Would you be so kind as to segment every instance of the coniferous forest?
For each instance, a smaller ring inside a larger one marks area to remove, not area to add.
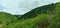
[[[4,12],[0,12],[0,28],[60,28],[60,2],[55,3],[54,5],[54,3],[46,5],[39,7],[36,8],[31,10],[31,11],[28,12],[23,15],[14,15]]]

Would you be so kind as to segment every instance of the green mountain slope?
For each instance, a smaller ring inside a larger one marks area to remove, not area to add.
[[[0,17],[3,17],[3,18],[0,18],[0,22],[7,23],[7,22],[14,22],[10,24],[8,23],[9,25],[5,25],[5,26],[3,26],[2,28],[60,28],[60,3],[59,2],[55,4],[49,4],[49,5],[45,5],[45,6],[38,7],[23,15],[11,15],[11,14],[5,14],[5,13],[2,13],[0,14],[1,16]],[[6,19],[8,19],[7,21]],[[20,19],[22,19],[21,21]],[[16,20],[18,21],[16,22]],[[7,15],[8,15],[8,16]],[[17,20],[18,19],[18,20]],[[25,20],[24,20],[25,19]],[[15,23],[14,23],[15,22]]]
[[[20,16],[20,19],[23,19],[22,21],[19,21],[20,22],[14,23],[8,26],[8,28],[45,28],[45,27],[48,28],[49,25],[50,25],[50,22],[49,22],[50,21],[50,18],[53,18],[54,16],[53,14],[55,13],[55,4],[45,5],[46,6],[38,7],[38,8],[36,8],[30,11],[31,11],[21,16]],[[52,14],[52,16],[50,17],[50,14]],[[24,20],[25,18],[26,20]],[[42,12],[41,11],[42,11]],[[19,15],[18,15],[19,16]],[[50,18],[49,17],[50,17]],[[13,24],[14,24],[14,25]]]
[[[28,18],[25,20],[22,21],[22,22],[18,22],[18,23],[16,23],[16,26],[17,28],[60,28],[60,21],[59,20],[60,20],[60,16],[59,16],[60,15],[60,3],[56,3],[56,4],[54,4],[54,6],[52,5],[51,8],[50,7],[49,5],[48,7],[46,6],[47,8],[49,7],[49,9],[50,9],[49,11],[47,11],[48,9],[47,10],[42,11],[44,9],[44,7],[42,7],[43,9],[41,10],[42,12],[41,14],[39,10],[41,9],[39,9],[38,8],[25,14],[23,17],[25,19],[25,18]],[[49,13],[49,11],[50,11],[51,13]],[[53,14],[52,12],[54,12]],[[52,14],[51,16],[50,14]],[[31,18],[32,16],[33,18]],[[38,11],[35,10],[38,10]],[[55,11],[55,10],[57,10]],[[28,16],[26,17],[26,16]],[[29,16],[31,16],[29,17]],[[34,17],[34,16],[36,16]],[[20,23],[22,23],[20,24]],[[30,23],[32,23],[30,24]],[[51,9],[52,9],[52,10]],[[51,11],[50,10],[51,10]],[[38,12],[39,11],[39,12]],[[47,12],[46,12],[47,11]],[[48,12],[48,13],[47,13]],[[49,13],[49,14],[48,13]],[[43,15],[43,16],[42,16]],[[30,19],[29,18],[30,18]],[[33,24],[33,25],[32,25]],[[14,25],[15,26],[15,25]],[[10,26],[9,26],[10,27]],[[14,28],[15,28],[15,27]]]

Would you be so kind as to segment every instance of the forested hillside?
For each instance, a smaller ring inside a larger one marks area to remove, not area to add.
[[[52,4],[54,3],[46,5],[39,7],[36,8],[27,13],[23,15],[13,15],[8,13],[2,12],[0,12],[0,28],[60,28],[60,2],[54,4]]]
[[[25,14],[21,16],[17,15],[16,15],[18,18],[19,19],[25,18],[23,19],[33,18],[37,16],[39,14],[54,14],[55,12],[55,4],[51,3],[53,4],[46,5],[39,7],[36,8]]]

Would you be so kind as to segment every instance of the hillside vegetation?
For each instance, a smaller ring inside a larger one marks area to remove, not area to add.
[[[0,12],[0,28],[60,28],[60,3],[59,2],[55,4],[52,4],[54,3],[47,5],[43,5],[45,6],[38,7],[23,15],[13,15],[8,13],[2,12]]]

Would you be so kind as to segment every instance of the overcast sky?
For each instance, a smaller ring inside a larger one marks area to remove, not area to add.
[[[33,9],[34,8],[45,5],[52,3],[60,2],[60,0],[0,0],[0,11],[7,12],[13,14],[20,14],[20,15],[25,13]]]

